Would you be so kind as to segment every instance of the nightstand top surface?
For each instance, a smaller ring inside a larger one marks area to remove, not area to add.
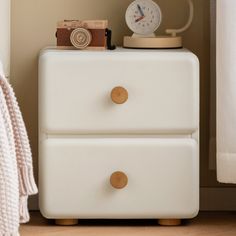
[[[56,47],[47,47],[43,49],[42,49],[40,55],[41,53],[41,55],[46,53],[58,55],[59,54],[64,55],[68,54],[73,55],[78,55],[82,56],[87,55],[94,55],[92,56],[99,55],[110,55],[108,56],[115,55],[125,54],[128,55],[156,55],[184,55],[194,55],[192,52],[187,49],[183,48],[179,49],[130,49],[126,48],[118,47],[114,50],[104,50],[100,51],[92,50],[81,50],[67,49],[63,49]]]

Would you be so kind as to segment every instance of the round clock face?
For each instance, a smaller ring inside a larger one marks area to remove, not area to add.
[[[131,3],[127,9],[125,19],[126,17],[126,22],[128,26],[134,33],[142,35],[146,35],[154,33],[156,30],[160,25],[162,17],[162,14],[160,8],[156,3],[151,0],[135,0],[135,1]]]

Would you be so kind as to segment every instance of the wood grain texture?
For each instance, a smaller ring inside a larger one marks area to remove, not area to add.
[[[76,219],[56,219],[55,222],[56,225],[67,226],[77,225],[78,224],[78,220]]]
[[[22,225],[20,230],[21,236],[75,236],[79,235],[88,236],[135,236],[158,236],[156,235],[165,236],[236,236],[236,213],[200,213],[198,217],[190,221],[184,221],[182,226],[166,227],[158,226],[156,220],[116,220],[112,221],[94,220],[80,220],[80,224],[77,226],[56,226],[53,221],[46,220],[37,212],[33,212],[31,215],[31,223],[24,225]]]
[[[164,226],[177,226],[181,225],[181,219],[159,219],[158,222],[159,225]]]
[[[119,87],[115,87],[112,91],[111,94],[111,98],[114,103],[119,104],[124,104],[128,99],[128,92],[125,88],[118,86]]]
[[[148,48],[161,49],[176,48],[180,48],[183,46],[182,43],[182,37],[164,36],[153,37],[151,38],[145,37],[147,38],[141,37],[135,37],[125,36],[123,46],[127,48]]]
[[[57,28],[81,28],[98,29],[106,29],[108,26],[108,20],[62,20],[64,21],[59,21],[57,24]]]
[[[126,174],[122,172],[118,171],[116,172],[115,172],[111,175],[110,180],[110,182],[113,188],[118,189],[122,189],[126,187],[128,183],[128,178]]]

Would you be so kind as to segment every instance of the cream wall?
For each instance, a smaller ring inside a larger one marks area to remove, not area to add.
[[[37,171],[37,121],[37,63],[39,50],[44,47],[50,45],[55,45],[55,37],[56,21],[64,19],[108,19],[113,30],[114,40],[115,44],[121,44],[123,35],[130,33],[124,22],[124,14],[127,6],[132,0],[12,0],[12,40],[11,81],[13,85],[20,104],[29,134],[33,153],[35,169]],[[209,109],[209,25],[209,0],[193,0],[195,7],[195,18],[191,29],[184,33],[184,45],[199,56],[201,64],[201,186],[216,185],[215,180],[215,174],[208,170],[208,151],[209,127],[208,123]],[[160,5],[164,13],[163,23],[159,32],[163,33],[163,29],[167,27],[178,27],[184,24],[188,16],[187,5],[185,0],[156,0]]]

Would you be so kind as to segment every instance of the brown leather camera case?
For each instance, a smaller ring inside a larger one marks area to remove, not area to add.
[[[73,46],[70,40],[70,36],[73,30],[77,28],[84,28],[91,32],[92,38],[92,40],[88,48],[98,48],[105,49],[106,47],[106,28],[108,27],[108,23],[106,20],[90,21],[69,21],[65,20],[65,21],[58,22],[57,30],[56,34],[57,38],[57,46],[69,47],[73,47]]]

